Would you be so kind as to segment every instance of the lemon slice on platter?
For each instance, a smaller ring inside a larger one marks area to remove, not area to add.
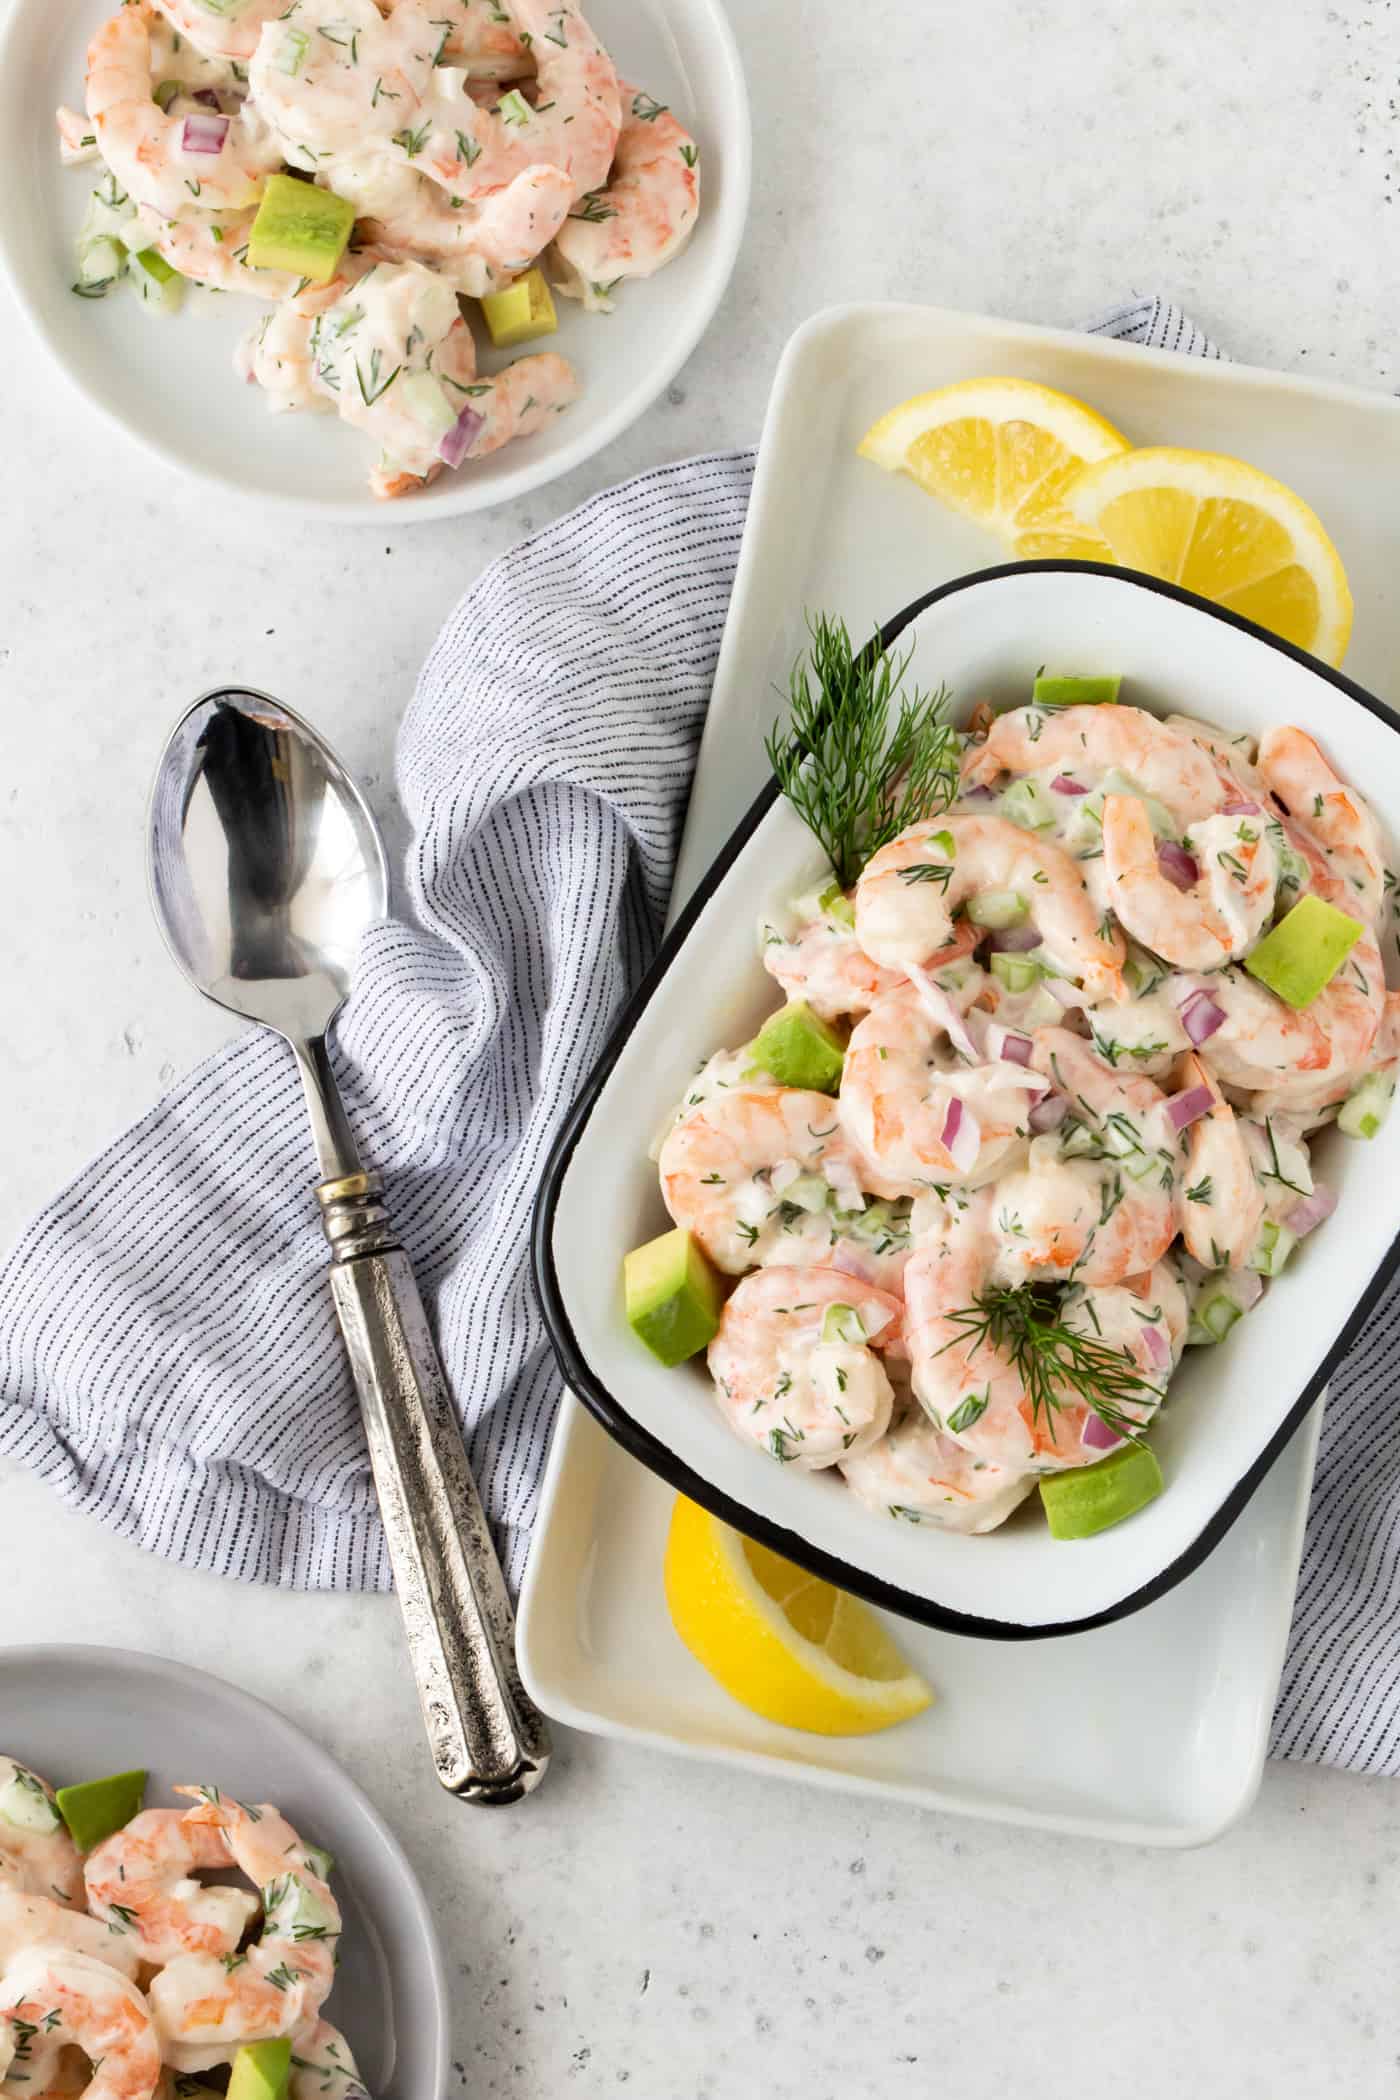
[[[1132,451],[1088,465],[1065,492],[1065,507],[1085,532],[1105,539],[1117,563],[1175,582],[1245,616],[1332,665],[1342,662],[1352,626],[1352,600],[1341,559],[1316,514],[1294,491],[1257,468],[1227,456],[1166,446]]]
[[[1076,398],[1033,382],[1009,377],[989,377],[960,382],[906,399],[871,426],[857,447],[860,455],[891,471],[903,471],[938,500],[998,534],[1017,558],[1066,557],[1112,561],[1113,556],[1101,537],[1065,509],[1063,496],[1083,468],[1127,453],[1129,443],[1109,422]]]
[[[684,1497],[676,1498],[665,1556],[665,1591],[673,1623],[683,1644],[729,1695],[752,1712],[789,1727],[829,1735],[874,1733],[920,1713],[933,1701],[930,1687],[909,1667],[876,1615],[856,1600],[736,1532]]]

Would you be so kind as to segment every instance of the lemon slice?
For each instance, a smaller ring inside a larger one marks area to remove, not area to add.
[[[1077,399],[1033,382],[1007,377],[988,377],[958,383],[908,399],[873,424],[861,441],[858,453],[891,471],[903,471],[945,504],[999,534],[1019,558],[1057,556],[1112,561],[1105,541],[1064,508],[1064,494],[1085,466],[1126,453],[1129,443],[1112,425]]]
[[[689,1651],[735,1700],[751,1711],[786,1726],[826,1735],[853,1735],[879,1731],[923,1711],[932,1702],[931,1688],[909,1668],[877,1617],[861,1603],[754,1542],[745,1539],[685,1497],[676,1498],[665,1556],[665,1592],[675,1630]]]
[[[1265,473],[1232,457],[1168,447],[1140,449],[1087,466],[1065,493],[1065,506],[1085,531],[1105,538],[1116,562],[1177,583],[1251,619],[1332,665],[1342,662],[1352,624],[1352,601],[1341,559],[1317,516],[1299,496]]]

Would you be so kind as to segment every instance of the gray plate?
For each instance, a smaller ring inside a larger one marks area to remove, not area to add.
[[[336,1855],[335,1889],[344,1917],[340,1970],[325,2015],[346,2034],[374,2100],[439,2100],[446,2088],[449,2036],[444,1961],[426,1901],[399,1845],[364,1795],[325,1752],[267,1705],[211,1675],[140,1653],[73,1645],[0,1648],[0,1748],[32,1766],[55,1786],[138,1766],[148,1768],[147,1806],[175,1803],[169,1788],[178,1783],[210,1782],[243,1799],[274,1801],[306,1840],[328,1847]]]

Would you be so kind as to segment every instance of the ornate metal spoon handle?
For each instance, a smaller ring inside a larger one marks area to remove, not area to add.
[[[540,1783],[551,1749],[546,1723],[522,1688],[515,1659],[513,1612],[409,1261],[393,1236],[376,1173],[360,1172],[322,1183],[316,1190],[332,1251],[331,1288],[361,1404],[376,1486],[422,1709],[438,1778],[447,1791],[489,1805],[515,1801]]]

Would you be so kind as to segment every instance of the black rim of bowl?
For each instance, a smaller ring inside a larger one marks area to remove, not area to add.
[[[738,1531],[864,1600],[903,1618],[946,1632],[1004,1642],[1061,1638],[1119,1621],[1168,1593],[1204,1561],[1238,1518],[1360,1331],[1400,1262],[1399,1233],[1365,1287],[1320,1367],[1292,1403],[1265,1447],[1180,1555],[1141,1586],[1099,1612],[1073,1620],[1037,1624],[985,1618],[939,1605],[850,1564],[734,1500],[692,1469],[639,1422],[593,1371],[576,1337],[560,1288],[553,1250],[554,1220],[565,1174],[599,1095],[641,1016],[680,953],[702,911],[780,795],[776,779],[769,779],[706,871],[615,1025],[609,1040],[554,1142],[543,1175],[532,1224],[532,1262],[545,1322],[568,1387],[619,1444],[658,1477]],[[931,606],[977,586],[1023,574],[1094,575],[1177,602],[1248,635],[1311,672],[1400,734],[1400,714],[1343,674],[1255,623],[1162,579],[1104,564],[1056,559],[1006,563],[967,574],[931,589],[878,629],[868,648],[886,649]]]

